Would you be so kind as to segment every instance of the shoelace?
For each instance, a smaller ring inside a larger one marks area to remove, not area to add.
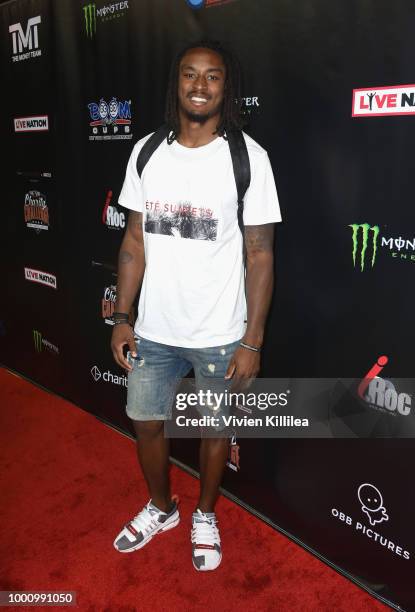
[[[147,534],[158,525],[157,515],[151,514],[148,503],[143,509],[140,513],[135,516],[131,522],[136,529],[146,535]]]
[[[191,532],[191,540],[193,544],[206,544],[211,545],[216,544],[220,544],[220,537],[218,529],[216,526],[218,522],[215,517],[209,518],[205,516],[202,512],[198,510],[198,518],[203,520],[203,522],[194,522]]]

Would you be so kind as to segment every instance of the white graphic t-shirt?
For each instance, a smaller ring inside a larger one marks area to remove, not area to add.
[[[237,193],[231,157],[227,141],[219,136],[209,144],[195,148],[184,147],[175,141],[169,146],[165,140],[149,159],[140,179],[136,169],[137,156],[149,135],[136,143],[128,162],[125,180],[119,199],[121,205],[135,211],[142,212],[146,267],[139,302],[135,331],[143,337],[159,343],[182,347],[201,348],[228,344],[241,338],[245,333],[246,307],[242,250],[242,238],[237,219]],[[274,179],[268,155],[252,138],[244,134],[251,165],[251,182],[244,199],[244,225],[258,225],[282,221]]]

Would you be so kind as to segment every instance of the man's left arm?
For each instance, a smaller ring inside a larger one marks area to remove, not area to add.
[[[247,305],[247,327],[242,342],[259,349],[262,345],[265,325],[273,292],[274,272],[273,257],[274,223],[259,225],[245,225],[245,239],[247,259],[246,264],[247,268],[246,275]],[[242,379],[256,378],[260,368],[260,353],[240,346],[236,350],[229,364],[225,378],[234,378],[235,384]]]

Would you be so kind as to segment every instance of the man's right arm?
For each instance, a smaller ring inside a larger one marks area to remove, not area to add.
[[[145,259],[141,212],[130,211],[126,231],[120,248],[118,260],[117,298],[115,306],[115,312],[129,313],[134,300],[141,285],[145,269]],[[131,352],[135,354],[136,349],[132,327],[127,324],[114,325],[111,344],[114,358],[118,365],[128,370],[132,369],[123,354],[123,348],[127,344]]]

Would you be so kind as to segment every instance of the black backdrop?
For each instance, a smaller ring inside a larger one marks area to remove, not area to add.
[[[162,120],[169,62],[176,48],[186,41],[208,36],[228,42],[239,55],[245,70],[245,111],[250,117],[249,133],[267,149],[274,168],[284,223],[276,230],[276,289],[268,325],[261,376],[364,376],[381,354],[389,356],[385,376],[412,376],[414,248],[415,217],[412,205],[415,121],[413,116],[352,117],[352,90],[413,83],[415,8],[412,1],[360,0],[254,0],[150,0],[90,3],[80,0],[14,0],[0,6],[2,101],[1,135],[3,167],[3,274],[5,290],[0,313],[1,362],[125,431],[132,431],[125,413],[125,377],[112,360],[109,346],[111,305],[116,289],[116,259],[124,221],[117,201],[132,143],[157,127]],[[243,440],[240,444],[240,470],[226,473],[225,488],[232,495],[383,599],[409,610],[415,608],[412,584],[415,538],[412,525],[415,497],[410,477],[414,446],[411,440]],[[361,483],[372,483],[382,494],[389,519],[371,527],[356,494]],[[107,132],[92,126],[100,100],[120,106],[117,118],[131,121],[131,125],[108,123]],[[380,227],[373,266],[372,230],[368,229],[368,249],[361,269],[364,227],[357,228],[356,261],[353,265],[352,223]],[[14,118],[48,115],[49,131],[14,132]],[[175,441],[174,457],[189,467],[196,467],[195,441]],[[25,267],[55,275],[58,288],[25,280]],[[14,59],[13,39],[19,39],[8,27],[21,24],[23,54],[33,50],[33,56]],[[27,218],[40,212],[43,220],[49,216],[48,229],[27,227]],[[41,23],[30,26],[27,20],[41,15]]]

